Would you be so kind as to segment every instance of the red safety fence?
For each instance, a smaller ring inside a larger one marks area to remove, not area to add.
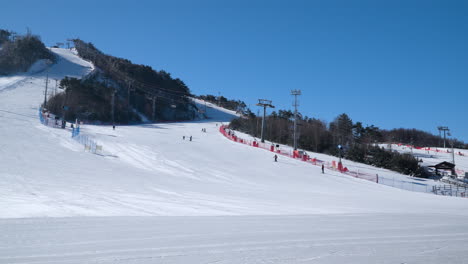
[[[260,142],[256,140],[248,140],[237,136],[235,132],[227,128],[228,127],[224,125],[219,128],[220,133],[230,140],[235,142],[270,151],[276,154],[288,157],[296,160],[300,160],[308,163],[312,165],[320,166],[324,165],[324,167],[330,170],[337,171],[350,176],[367,180],[378,183],[378,175],[375,175],[366,173],[351,171],[338,162],[334,161],[330,162],[323,161],[316,158],[312,158],[308,155],[296,150],[283,150],[276,144],[268,144]]]
[[[399,143],[395,145],[397,145],[415,149],[420,150],[430,151],[438,153],[451,153],[451,150],[442,148],[442,149],[431,147],[417,147],[412,145],[408,145],[400,143]],[[455,154],[461,156],[468,156],[468,154],[460,151],[456,151]]]

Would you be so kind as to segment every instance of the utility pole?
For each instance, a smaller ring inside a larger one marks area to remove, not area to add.
[[[447,126],[440,126],[438,127],[439,133],[440,135],[440,131],[443,131],[444,135],[444,141],[443,139],[444,144],[444,148],[446,148],[446,132],[450,130],[449,129]]]
[[[54,97],[57,93],[58,83],[58,79],[53,79],[55,80],[55,84]]]
[[[257,120],[256,125],[255,136],[259,135],[258,134],[258,118],[260,115],[260,110],[257,110],[257,115],[256,122]]]
[[[294,101],[293,106],[295,107],[294,114],[294,138],[293,142],[294,150],[297,150],[297,109],[298,105],[297,96],[301,95],[301,90],[292,90],[290,94],[294,96]]]
[[[44,108],[46,108],[47,104],[48,87],[48,74],[47,72],[45,85],[44,100]]]
[[[131,101],[130,103],[131,93],[133,91],[135,91],[135,88],[134,90],[132,86],[132,82],[133,81],[129,80],[127,82],[127,93],[128,91],[127,98],[127,104],[128,116],[130,119],[131,107]]]
[[[342,162],[342,146],[340,145],[338,145],[339,153],[339,164],[343,163]]]
[[[111,96],[111,111],[112,127],[115,131],[115,109],[114,111],[115,105],[115,100],[116,88],[114,87],[112,87]],[[109,88],[108,79],[108,78],[106,75],[104,78],[104,83],[106,88]]]
[[[152,100],[152,121],[155,122],[155,116],[156,106],[156,102],[157,96],[155,95],[153,95]]]
[[[264,137],[265,124],[266,110],[267,107],[274,108],[274,107],[271,103],[273,102],[270,100],[262,99],[258,99],[259,101],[259,103],[255,105],[263,107],[263,116],[262,120],[261,137],[261,142],[263,143],[265,142]]]
[[[67,91],[67,89],[64,89],[65,97],[64,102],[62,108],[62,123],[61,127],[64,128],[65,128],[66,124],[66,119],[65,121],[66,113],[67,108],[68,110],[67,101],[68,96]]]
[[[111,101],[112,107],[111,112],[112,120],[112,124],[114,130],[115,128],[115,118],[114,114],[115,110],[114,111],[115,105],[115,92],[116,94],[115,87],[112,92],[112,97]]]
[[[156,105],[157,95],[155,94],[147,94],[146,97],[146,99],[151,101],[152,102],[152,106],[151,121],[155,122],[156,116]]]

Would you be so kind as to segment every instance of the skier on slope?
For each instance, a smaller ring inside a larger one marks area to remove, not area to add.
[[[323,163],[321,167],[322,170],[322,174],[324,174],[324,165]]]
[[[190,136],[189,140],[192,141],[192,136]]]
[[[274,162],[277,162],[278,157],[275,153],[274,158]]]

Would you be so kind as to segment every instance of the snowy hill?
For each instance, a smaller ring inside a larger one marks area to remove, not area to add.
[[[405,248],[417,248],[422,252],[433,250],[450,241],[456,241],[457,245],[440,251],[465,258],[468,239],[461,235],[468,226],[464,220],[468,214],[468,200],[407,191],[351,177],[332,171],[322,174],[319,168],[297,160],[282,158],[275,164],[271,152],[232,142],[219,133],[219,122],[228,122],[236,114],[208,104],[206,114],[212,118],[205,121],[138,125],[116,127],[83,125],[81,133],[101,146],[103,151],[97,154],[86,152],[82,144],[71,138],[71,131],[44,126],[39,122],[38,107],[42,101],[46,74],[53,79],[68,76],[81,77],[93,71],[93,65],[79,58],[71,50],[51,49],[60,59],[47,70],[33,74],[0,78],[0,161],[0,226],[9,231],[0,240],[0,263],[25,263],[29,261],[84,263],[162,263],[194,263],[210,262],[235,263],[240,259],[245,263],[257,263],[261,260],[270,263],[293,263],[318,260],[338,248],[344,253],[326,259],[327,263],[364,262],[362,256],[352,255],[360,247],[365,247],[362,254],[373,257],[371,263],[388,260],[392,263],[403,260],[382,244],[371,249],[379,241],[384,241],[410,259],[420,263],[442,259],[415,255]],[[349,168],[368,170],[389,176],[393,173],[355,163],[348,163]],[[41,231],[57,227],[56,233]],[[404,228],[398,224],[398,219],[407,224]],[[322,154],[321,159],[333,159]],[[204,102],[196,101],[203,109]],[[94,225],[96,230],[86,229]],[[72,217],[51,219],[49,217]]]
[[[228,122],[235,118],[238,118],[240,115],[234,111],[223,108],[209,102],[201,100],[196,98],[192,98],[192,101],[195,103],[199,110],[200,110],[208,117],[209,121],[214,122]]]
[[[411,154],[418,158],[423,160],[423,165],[429,166],[434,165],[440,163],[444,161],[452,162],[454,157],[457,172],[460,176],[464,176],[465,172],[468,172],[468,150],[464,149],[454,149],[454,155],[452,155],[452,148],[444,148],[428,147],[416,148],[412,146],[400,144],[391,144],[391,146],[388,144],[382,144],[381,146],[387,149],[400,152],[401,153],[406,153]]]

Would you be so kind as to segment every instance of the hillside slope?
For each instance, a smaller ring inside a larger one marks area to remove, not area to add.
[[[118,127],[114,130],[108,126],[82,126],[81,136],[98,143],[103,149],[99,154],[85,153],[83,145],[71,138],[71,131],[44,126],[39,122],[38,107],[42,101],[46,76],[59,79],[68,76],[82,77],[93,70],[93,66],[68,50],[53,49],[60,59],[44,73],[0,78],[0,230],[0,263],[9,263],[282,263],[465,263],[467,256],[466,220],[468,204],[466,199],[406,191],[328,171],[323,175],[318,168],[297,160],[282,158],[275,164],[271,152],[232,142],[219,133],[219,122],[225,122],[234,117],[232,112],[220,110],[214,105],[207,106],[207,113],[212,119],[195,122],[165,123]],[[349,164],[364,170],[377,169],[356,164]],[[333,157],[319,156],[324,159]]]
[[[115,131],[105,126],[82,126],[82,133],[97,141],[104,149],[104,155],[95,155],[83,151],[83,146],[70,138],[70,132],[41,125],[37,119],[37,108],[42,98],[45,72],[31,76],[24,76],[12,84],[5,79],[1,99],[3,125],[0,129],[2,137],[2,159],[7,165],[0,168],[2,217],[72,216],[147,215],[239,215],[284,214],[358,213],[381,212],[425,212],[429,206],[434,210],[459,212],[461,208],[468,208],[465,200],[442,197],[403,191],[348,177],[332,171],[322,175],[318,169],[294,160],[282,159],[277,163],[273,163],[272,154],[266,151],[250,148],[230,142],[219,134],[216,122],[169,123],[118,127]],[[53,49],[55,53],[62,59],[47,72],[51,78],[61,78],[66,75],[81,76],[92,70],[92,66],[65,49]],[[229,113],[215,114],[216,121],[228,121]],[[211,106],[211,114],[219,112]],[[208,133],[200,132],[205,127]],[[187,140],[192,135],[193,141]]]

